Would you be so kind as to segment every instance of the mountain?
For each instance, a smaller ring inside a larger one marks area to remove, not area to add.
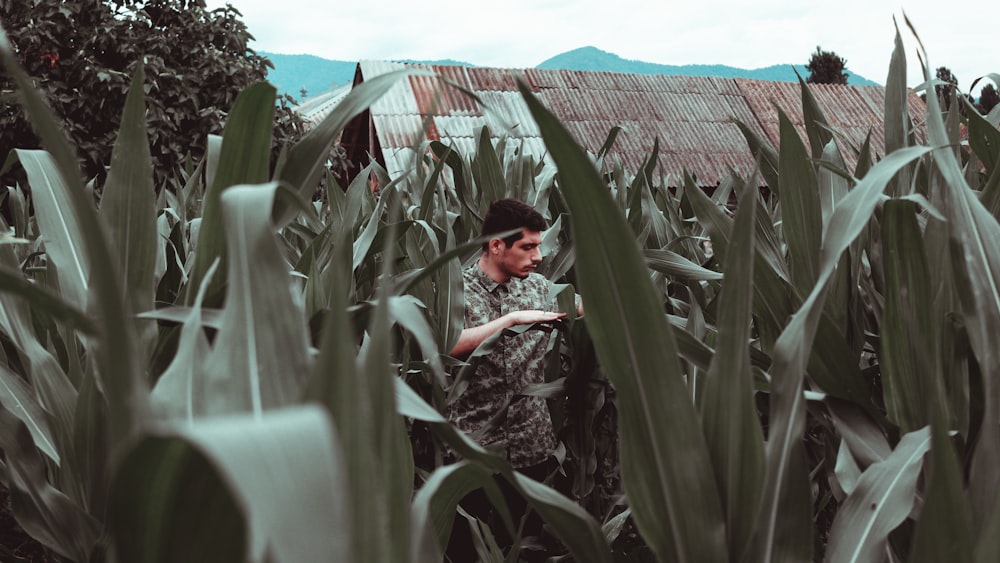
[[[764,80],[794,82],[798,80],[795,74],[796,69],[803,78],[809,75],[804,65],[776,65],[750,70],[721,65],[666,65],[625,59],[594,47],[588,46],[557,55],[539,64],[536,68],[554,70],[608,71],[635,74],[658,75],[709,76],[731,78],[746,78]],[[877,83],[848,71],[848,85],[880,85]]]
[[[776,81],[797,81],[795,69],[805,78],[809,73],[803,65],[775,65],[763,68],[749,70],[722,65],[666,65],[626,59],[590,46],[572,50],[555,56],[539,64],[536,68],[554,70],[569,70],[602,71],[639,74],[657,74],[668,75],[736,77]],[[300,102],[303,98],[301,90],[306,89],[305,99],[316,96],[353,81],[357,62],[331,60],[307,54],[293,55],[259,52],[275,65],[268,73],[268,79],[278,90],[280,94],[288,94]],[[852,85],[877,85],[879,84],[848,71],[848,83]],[[450,60],[425,61],[405,60],[409,62],[442,65],[475,66],[465,62]]]
[[[340,86],[350,83],[353,79],[357,62],[331,60],[312,55],[304,54],[293,55],[262,52],[257,53],[273,62],[274,68],[268,71],[268,81],[278,89],[279,94],[288,94],[300,102],[303,98],[301,90],[306,89],[306,98],[321,94]]]

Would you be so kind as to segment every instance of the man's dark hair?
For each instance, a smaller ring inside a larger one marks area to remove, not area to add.
[[[522,201],[514,199],[502,199],[492,203],[483,222],[482,235],[486,236],[511,230],[525,228],[532,231],[543,231],[548,228],[543,216],[530,206]],[[505,244],[509,248],[518,240],[524,236],[520,231],[503,239]],[[488,241],[483,243],[483,250],[488,249]]]

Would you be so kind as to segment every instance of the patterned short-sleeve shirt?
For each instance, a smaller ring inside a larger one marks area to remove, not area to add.
[[[481,359],[464,392],[448,409],[448,419],[468,435],[476,433],[502,410],[507,409],[505,420],[479,439],[480,444],[499,444],[505,448],[511,465],[516,468],[526,467],[543,462],[555,448],[556,441],[548,408],[543,398],[520,395],[526,385],[544,382],[544,364],[550,333],[539,330],[527,330],[519,335],[501,337],[491,354]],[[503,284],[493,281],[475,264],[464,271],[466,309],[464,318],[466,327],[480,326],[513,311],[526,310],[554,310],[555,304],[549,297],[551,283],[543,276],[533,273],[524,279],[513,277]]]

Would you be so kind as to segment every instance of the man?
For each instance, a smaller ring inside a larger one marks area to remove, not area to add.
[[[526,385],[544,382],[544,359],[550,336],[550,330],[526,330],[520,334],[501,337],[490,354],[480,358],[466,390],[448,409],[448,419],[483,445],[497,444],[503,447],[512,466],[520,472],[536,480],[542,481],[553,468],[547,458],[557,445],[547,406],[543,398],[520,395]],[[483,341],[500,331],[522,325],[553,323],[564,317],[565,313],[556,312],[550,295],[551,283],[533,270],[541,263],[541,234],[547,227],[544,218],[527,204],[511,198],[493,202],[484,220],[482,234],[486,236],[521,229],[507,238],[492,238],[485,242],[479,261],[464,271],[465,299],[465,327],[450,355],[465,360]],[[463,499],[461,506],[490,525],[502,548],[511,542],[498,518],[493,518],[489,502],[481,490]],[[447,553],[452,561],[472,561],[476,557],[467,536],[469,532],[462,516],[457,516]],[[517,526],[526,508],[525,501],[502,479],[497,479]],[[524,537],[541,534],[541,521],[535,516],[527,520]]]

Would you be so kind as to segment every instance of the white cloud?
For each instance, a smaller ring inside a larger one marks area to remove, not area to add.
[[[665,64],[722,64],[749,69],[778,64],[805,64],[817,45],[846,58],[849,70],[880,83],[885,80],[895,35],[893,17],[897,18],[907,51],[910,86],[921,82],[912,34],[902,19],[905,9],[929,52],[931,67],[948,66],[967,90],[973,79],[989,72],[1000,72],[1000,61],[991,53],[996,36],[991,24],[1000,13],[1000,6],[979,3],[974,10],[949,10],[932,3],[902,7],[887,0],[844,0],[835,4],[770,0],[748,3],[732,0],[709,0],[698,3],[645,0],[625,0],[617,2],[582,0],[512,0],[505,3],[445,0],[430,4],[397,0],[370,0],[358,3],[333,3],[316,0],[231,0],[256,38],[254,49],[282,53],[307,53],[339,60],[386,59],[455,59],[483,66],[532,67],[560,52],[591,45],[625,58]],[[224,0],[209,0],[210,7],[225,4]]]

